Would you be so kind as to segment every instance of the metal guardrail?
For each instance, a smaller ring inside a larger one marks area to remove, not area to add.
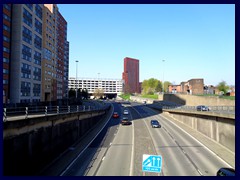
[[[72,106],[35,106],[25,107],[3,108],[3,122],[5,122],[9,119],[8,118],[20,116],[25,116],[24,119],[28,119],[30,115],[42,115],[44,116],[58,114],[63,114],[77,112],[81,112],[95,110],[101,110],[106,109],[109,105],[110,104],[96,102],[94,103],[90,103],[86,105]]]
[[[207,107],[211,110],[209,111],[220,112],[230,112],[235,114],[235,106],[209,106]],[[161,108],[166,109],[177,109],[186,110],[193,111],[191,110],[197,111],[197,106],[164,106]]]
[[[175,109],[187,111],[197,111],[197,106],[192,106],[178,105],[174,103],[165,101],[153,101],[155,102],[151,105],[159,108],[161,107],[161,109]],[[206,106],[211,110],[208,112],[213,112],[227,114],[235,114],[235,106]]]

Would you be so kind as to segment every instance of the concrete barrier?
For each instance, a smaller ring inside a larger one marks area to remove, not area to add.
[[[209,112],[210,113],[202,112],[186,112],[178,110],[163,110],[163,113],[167,113],[172,117],[177,120],[190,127],[203,134],[219,143],[227,148],[233,152],[235,152],[235,116],[231,114],[216,114]]]
[[[5,122],[3,125],[3,139],[4,175],[33,175],[47,164],[57,157],[65,150],[81,138],[93,128],[94,128],[100,123],[104,120],[107,110],[108,112],[110,107],[104,110],[100,110],[65,114],[48,116],[44,116],[40,118],[33,118],[25,120],[11,121]]]

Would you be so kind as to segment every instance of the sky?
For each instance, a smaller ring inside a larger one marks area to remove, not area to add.
[[[196,78],[204,78],[204,85],[216,85],[222,81],[226,81],[227,85],[235,85],[235,4],[203,4],[199,5],[195,4],[190,5],[180,4],[97,4],[58,4],[59,11],[68,23],[67,39],[70,43],[69,54],[69,77],[76,77],[76,69],[78,78],[102,78],[121,79],[123,70],[123,58],[128,57],[139,59],[139,74],[140,82],[152,78],[170,82],[176,84]]]

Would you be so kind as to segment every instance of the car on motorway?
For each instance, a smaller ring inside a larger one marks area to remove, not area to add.
[[[217,174],[215,175],[220,176],[235,176],[235,170],[232,168],[220,168],[217,172]]]
[[[114,118],[118,118],[119,116],[118,112],[114,112],[113,115]]]
[[[152,128],[160,128],[161,127],[160,123],[156,120],[151,120],[151,123],[150,121]]]
[[[126,108],[123,112],[124,115],[128,115],[129,113],[127,109]]]
[[[131,125],[132,123],[127,117],[123,117],[121,121],[121,124],[124,125]]]
[[[200,105],[196,107],[196,110],[199,111],[210,111],[210,108],[208,106],[202,105]]]

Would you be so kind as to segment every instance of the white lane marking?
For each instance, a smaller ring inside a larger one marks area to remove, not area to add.
[[[233,168],[233,167],[221,158],[215,153],[206,146],[203,144],[198,140],[190,134],[180,127],[175,124],[171,121],[164,117],[165,116],[160,115],[162,118],[166,119],[166,120],[174,125],[180,129],[196,141],[204,147],[207,149],[205,150],[207,150],[215,156],[221,161],[227,165],[228,166],[232,168]]]
[[[134,154],[134,124],[132,121],[132,150],[131,155],[130,170],[130,176],[133,176],[133,168]]]
[[[105,155],[102,159],[102,162],[105,158]]]
[[[199,169],[197,169],[198,172],[202,177],[203,175]]]
[[[107,122],[105,122],[105,123],[101,129],[95,136],[87,145],[78,155],[66,168],[60,175],[61,176],[63,176],[67,171],[77,160],[82,154],[89,146],[91,144],[104,128],[110,120],[111,119],[111,115],[110,117],[107,118],[109,118]],[[111,102],[112,110],[110,114],[112,114],[114,110],[114,107],[112,103]]]
[[[132,148],[131,157],[130,168],[130,172],[129,176],[133,176],[133,169],[134,155],[134,122],[132,121]],[[130,112],[131,120],[132,120],[132,116]]]
[[[112,141],[110,144],[111,147],[112,143]]]

